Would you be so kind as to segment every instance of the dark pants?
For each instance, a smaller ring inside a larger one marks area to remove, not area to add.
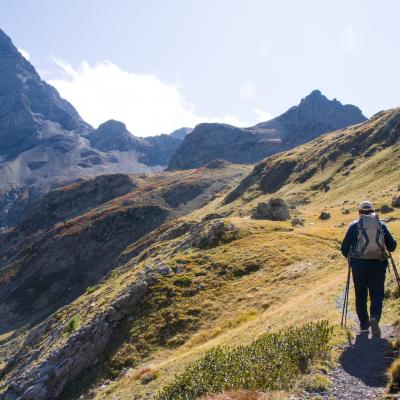
[[[379,321],[381,317],[384,295],[384,288],[386,269],[379,267],[368,267],[364,268],[360,267],[358,268],[352,268],[352,272],[356,299],[356,311],[362,328],[366,328],[369,327],[369,317],[375,318]],[[368,292],[370,299],[370,317],[368,314],[367,306]]]

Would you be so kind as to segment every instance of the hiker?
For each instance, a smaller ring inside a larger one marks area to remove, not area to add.
[[[341,250],[343,255],[348,258],[350,268],[352,272],[355,292],[356,311],[360,324],[360,328],[361,332],[368,332],[370,327],[373,336],[380,336],[379,322],[381,317],[384,294],[384,286],[386,270],[388,265],[388,255],[386,250],[393,252],[396,248],[397,244],[384,222],[380,220],[378,215],[376,214],[372,203],[368,201],[364,201],[359,204],[359,219],[351,223],[342,242]],[[368,314],[367,305],[368,291],[370,299],[370,315]]]

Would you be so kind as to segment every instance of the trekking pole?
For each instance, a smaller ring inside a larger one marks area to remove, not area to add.
[[[400,291],[400,279],[399,274],[394,261],[392,254],[389,252],[388,251],[389,257],[390,259],[392,264],[392,268],[394,273],[397,284]]]
[[[345,292],[343,303],[342,314],[341,323],[341,327],[346,326],[347,320],[348,300],[349,295],[350,277],[350,265],[349,263],[348,270],[347,279],[346,283]]]
[[[347,324],[348,307],[349,302],[349,298],[350,284],[350,276],[348,277],[347,288],[347,294],[346,305],[345,314],[344,325],[346,328]]]

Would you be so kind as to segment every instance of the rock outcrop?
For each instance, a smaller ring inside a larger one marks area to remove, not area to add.
[[[85,325],[72,332],[65,341],[47,354],[45,346],[24,360],[24,354],[17,355],[13,364],[19,363],[19,368],[16,372],[4,396],[5,400],[17,399],[26,400],[44,400],[56,398],[60,395],[66,384],[70,382],[86,368],[92,364],[105,348],[113,333],[116,323],[132,312],[145,298],[151,285],[155,283],[158,275],[162,272],[154,268],[145,270],[134,284],[129,286],[122,294],[112,301],[107,309],[99,313]],[[46,338],[49,346],[55,340],[68,328],[59,325],[55,330],[53,318],[49,318],[36,328],[27,339],[27,345],[33,346],[38,342],[43,340],[43,336],[50,332],[53,334]],[[41,358],[42,352],[46,353]]]
[[[224,159],[234,163],[255,163],[268,156],[307,142],[324,133],[332,131],[363,122],[367,120],[356,106],[350,105],[342,105],[338,100],[328,100],[319,90],[315,90],[301,101],[299,105],[291,108],[283,114],[269,121],[247,128],[239,128],[225,124],[210,123],[197,125],[192,133],[186,136],[169,163],[169,169],[185,169],[198,167],[218,158]]]
[[[50,313],[84,293],[86,288],[96,284],[113,269],[149,245],[139,243],[142,238],[162,225],[203,206],[225,186],[240,178],[247,169],[236,165],[216,170],[205,168],[198,170],[155,174],[144,177],[122,174],[101,176],[64,187],[49,193],[31,205],[21,223],[12,229],[0,235],[0,332],[24,321],[34,324]],[[129,248],[135,241],[138,250]]]
[[[395,207],[400,207],[400,196],[394,196],[392,200],[392,206]]]
[[[290,219],[290,215],[289,208],[285,201],[279,198],[271,198],[268,203],[262,202],[258,204],[255,210],[252,215],[252,218],[257,219],[264,219],[276,221],[282,221]]]

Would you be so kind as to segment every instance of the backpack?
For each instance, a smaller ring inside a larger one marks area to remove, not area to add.
[[[353,247],[350,256],[351,258],[368,259],[383,260],[387,258],[385,246],[384,234],[381,221],[379,219],[376,215],[361,215],[359,220],[356,222],[358,230],[357,241]]]

